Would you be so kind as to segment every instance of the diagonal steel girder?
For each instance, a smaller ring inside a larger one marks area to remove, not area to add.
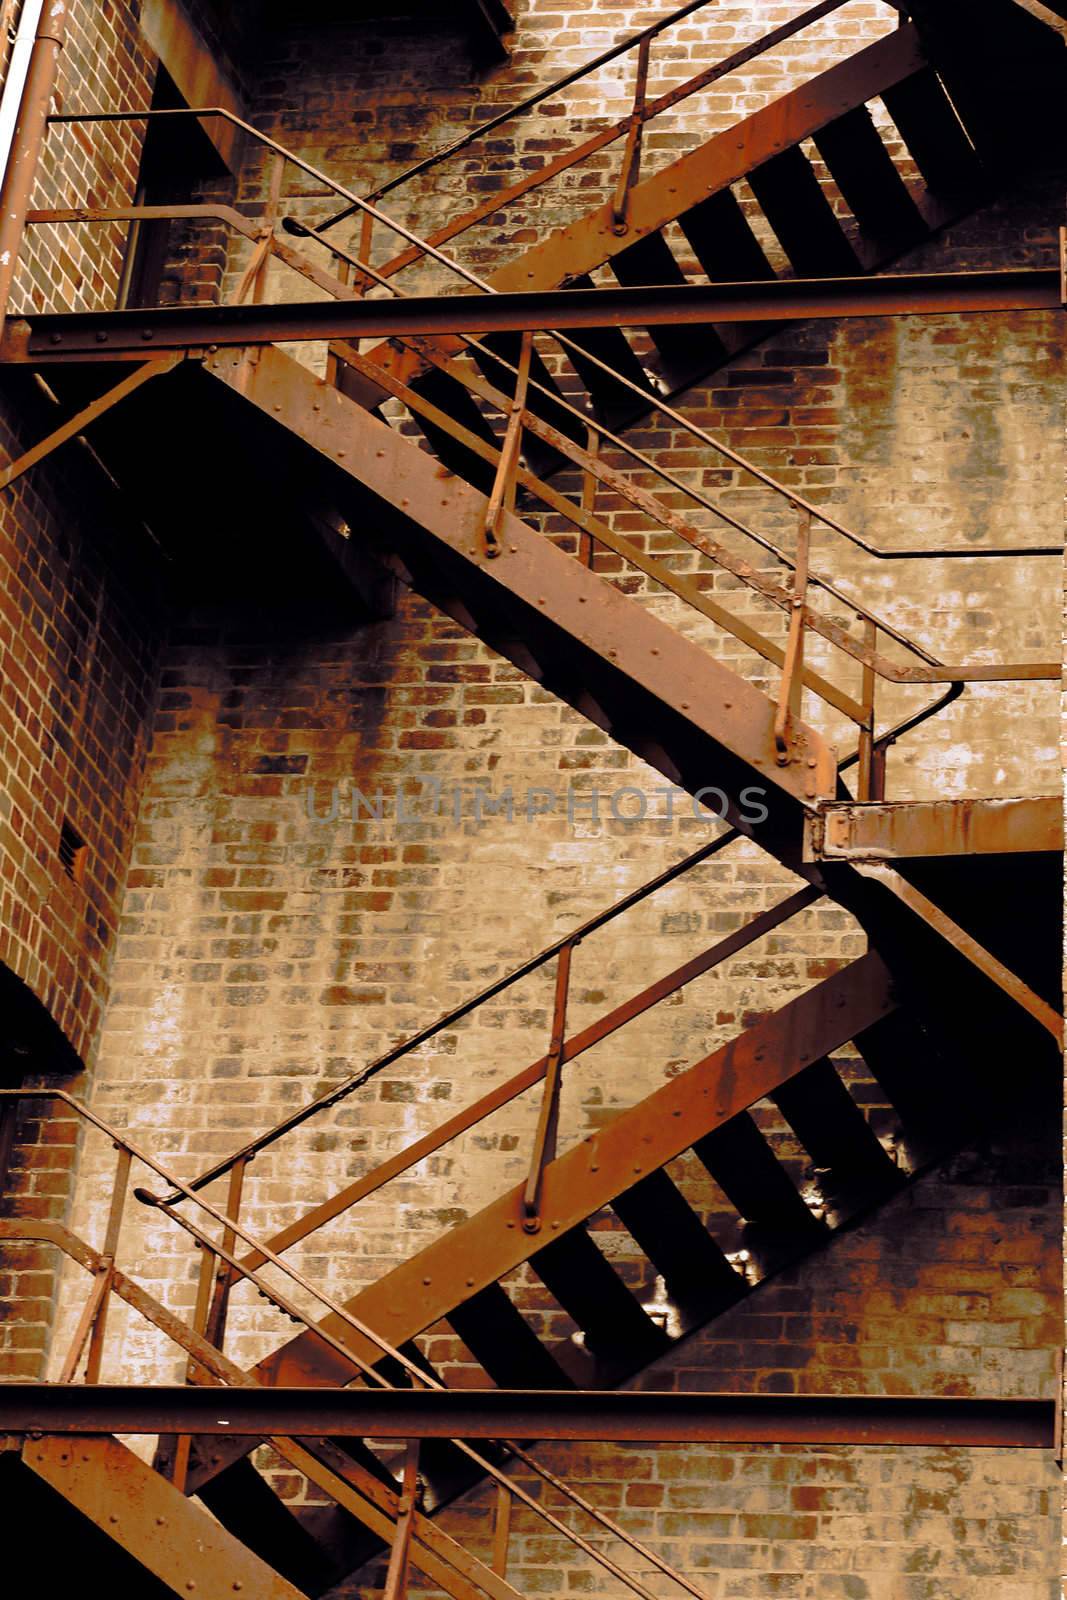
[[[637,287],[508,291],[492,294],[455,293],[390,300],[370,299],[229,306],[196,305],[115,311],[38,314],[13,320],[0,346],[0,362],[8,365],[72,360],[145,360],[146,354],[223,346],[323,340],[597,328],[763,322],[942,313],[999,313],[1062,309],[1060,273],[1054,268],[1012,268],[1000,270]]]

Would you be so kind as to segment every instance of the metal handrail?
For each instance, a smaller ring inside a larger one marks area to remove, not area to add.
[[[50,117],[50,122],[61,124],[100,122],[141,121],[160,116],[219,116],[348,201],[352,210],[358,210],[387,227],[482,292],[493,293],[493,287],[375,207],[373,203],[357,195],[306,160],[277,143],[224,107],[197,107],[128,112],[73,113]],[[1051,550],[1037,549],[934,552],[879,551],[846,526],[808,502],[660,400],[588,352],[582,351],[583,359],[591,361],[607,375],[711,447],[803,512],[807,512],[877,559],[893,559],[957,557],[966,558],[1005,554],[1059,554]],[[246,1159],[318,1111],[328,1107],[448,1025],[557,954],[576,935],[570,935],[477,996],[382,1057],[329,1094],[304,1107],[195,1181],[199,1187],[231,1169],[238,1159]],[[753,539],[791,568],[795,560],[768,540],[707,500],[599,424],[594,424],[602,438],[623,449],[671,483]],[[860,603],[812,573],[810,583],[816,583],[870,623],[933,666],[941,666],[929,653],[866,610]],[[874,742],[885,748],[906,730],[940,709],[962,691],[962,681],[953,680],[949,689],[935,704]],[[373,281],[382,283],[390,293],[401,293],[368,263],[345,253],[324,238],[321,242],[336,255],[353,263]],[[704,858],[704,851],[654,881],[655,887]],[[551,395],[554,404],[562,405],[589,426],[590,420],[558,395]],[[515,368],[495,352],[487,352],[498,365],[514,372]],[[547,329],[563,348],[574,347],[563,335]],[[320,230],[301,227],[298,231],[317,239]],[[464,342],[469,348],[486,349],[469,336]],[[606,922],[631,900],[603,915]],[[851,765],[858,757],[850,757],[841,767]],[[726,838],[715,842],[715,848],[727,842]]]
[[[193,1179],[185,1186],[194,1193],[226,1174],[240,1162],[246,1162],[315,1115],[338,1104],[387,1067],[392,1065],[443,1030],[558,956],[566,944],[585,939],[635,905],[718,853],[742,835],[732,828],[597,914],[464,1002],[391,1049],[321,1097],[311,1100]],[[965,685],[956,681],[924,709],[907,716],[873,739],[874,751],[884,754],[901,738],[949,706],[962,695]],[[854,750],[838,763],[839,774],[861,763],[860,750]],[[167,1204],[177,1204],[185,1190],[164,1197]]]
[[[552,97],[678,23],[697,11],[719,0],[690,0],[687,4],[559,78],[464,134],[450,144],[422,159],[367,193],[365,198],[375,202],[411,179],[429,170],[515,118],[525,115],[545,100]],[[324,228],[332,227],[352,214],[352,208],[347,208],[320,225]]]
[[[521,114],[636,47],[647,65],[647,53],[653,38],[709,0],[696,2],[638,34],[507,111],[463,135],[457,141],[368,193],[365,198],[375,201],[416,175],[429,169]],[[848,0],[819,0],[809,9],[648,103],[635,110],[641,128],[666,110],[710,86],[843,6]],[[436,243],[455,236],[512,202],[520,193],[530,192],[624,136],[632,123],[633,112],[551,162],[547,166],[445,225],[434,238]],[[320,224],[324,232],[352,215],[355,208],[350,204]],[[389,275],[409,265],[419,257],[406,254],[388,263]],[[897,0],[883,0],[898,11]],[[639,71],[639,84],[645,75]]]
[[[61,1089],[0,1089],[0,1103],[22,1100],[53,1100],[66,1105],[110,1140],[119,1153],[119,1171],[124,1187],[131,1161],[138,1160],[184,1199],[192,1200],[229,1238],[239,1239],[356,1335],[400,1367],[413,1382],[435,1391],[446,1387],[321,1288],[255,1238],[239,1220],[216,1207],[177,1178],[125,1134],[111,1126],[92,1109]],[[262,1297],[333,1350],[374,1386],[387,1389],[397,1387],[373,1365],[319,1323],[312,1322],[294,1299],[238,1260],[231,1249],[208,1236],[197,1224],[173,1210],[166,1197],[135,1187],[134,1196],[168,1216],[204,1250],[251,1283]],[[477,1466],[554,1529],[644,1600],[657,1600],[651,1591],[552,1513],[504,1471],[465,1440],[450,1441]],[[500,1441],[522,1464],[560,1489],[571,1501],[698,1600],[706,1600],[704,1592],[557,1477],[542,1469],[526,1449],[511,1440]],[[109,1223],[110,1254],[104,1258],[113,1263],[122,1199],[116,1187]]]
[[[565,946],[584,940],[633,907],[719,852],[740,836],[738,830],[730,829],[635,889],[513,969],[380,1056],[326,1094],[302,1106],[191,1181],[189,1188],[197,1192],[228,1172],[237,1162],[249,1160],[311,1117],[338,1104],[377,1075],[518,982],[532,975],[558,956]],[[177,1203],[178,1195],[167,1196],[167,1203]]]

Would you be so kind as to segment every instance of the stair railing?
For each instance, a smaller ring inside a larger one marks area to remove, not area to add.
[[[223,1176],[230,1175],[229,1216],[238,1219],[245,1170],[253,1158],[311,1120],[334,1108],[378,1075],[469,1014],[561,955],[565,946],[578,944],[638,904],[719,853],[742,835],[731,828],[594,916],[577,929],[548,946],[350,1076],[324,1094],[303,1105],[189,1181],[185,1188],[195,1194]],[[278,1254],[291,1247],[510,1102],[540,1080],[548,1062],[545,1057],[347,1187],[274,1236],[269,1245]],[[573,1059],[701,974],[713,964],[759,936],[750,926],[730,936],[730,949],[717,946],[652,985],[563,1044],[562,1061]],[[960,697],[964,685],[952,684],[929,705],[868,740],[876,770],[883,770],[888,749]],[[795,896],[763,916],[762,933],[803,907]],[[224,1335],[225,1311],[204,1312],[204,1326],[217,1330],[220,1344]],[[859,750],[839,762],[839,773],[859,764]],[[166,1205],[179,1205],[186,1192],[175,1190],[165,1197]],[[245,1263],[254,1268],[267,1258],[252,1254]],[[0,1123],[13,1138],[10,1118]],[[234,1169],[241,1168],[241,1180],[233,1179]]]
[[[626,141],[611,200],[615,227],[624,232],[629,192],[637,178],[645,127],[657,117],[725,78],[842,8],[849,0],[820,0],[802,13],[650,101],[647,91],[651,48],[656,38],[710,2],[697,0],[609,50],[503,113],[489,119],[441,150],[368,192],[363,199],[374,204],[412,179],[426,173],[509,122],[524,115],[625,54],[637,51],[633,104],[629,113],[427,235],[426,244],[435,247],[455,238],[622,139]],[[382,264],[379,270],[389,278],[423,259],[431,252],[412,244]],[[317,236],[328,232],[360,209],[351,202],[313,229]],[[368,261],[375,219],[364,209],[359,254]],[[901,12],[897,0],[882,0],[889,11]]]
[[[327,1346],[374,1388],[397,1388],[376,1366],[383,1359],[395,1364],[412,1384],[438,1391],[445,1386],[248,1231],[245,1225],[198,1194],[125,1134],[112,1127],[91,1108],[64,1091],[52,1089],[0,1089],[0,1103],[47,1100],[67,1105],[80,1119],[109,1139],[119,1153],[104,1251],[99,1257],[88,1251],[107,1287],[94,1285],[74,1338],[84,1348],[83,1323],[90,1323],[102,1346],[105,1315],[101,1308],[111,1293],[120,1293],[185,1348],[192,1364],[222,1383],[255,1384],[255,1377],[236,1367],[194,1325],[187,1329],[171,1313],[162,1318],[149,1295],[131,1299],[124,1275],[121,1289],[109,1246],[115,1249],[133,1162],[139,1162],[167,1186],[168,1195],[134,1187],[134,1197],[164,1214],[192,1239],[205,1257],[216,1258],[232,1273],[249,1282],[264,1300]],[[481,1451],[460,1439],[450,1442],[498,1486],[642,1600],[658,1600],[652,1590],[559,1517]],[[507,1439],[498,1443],[522,1466],[563,1495],[573,1507],[696,1600],[708,1600],[704,1592],[650,1548],[538,1462],[520,1445]],[[410,1559],[416,1506],[410,1466],[415,1440],[408,1452],[394,1521],[395,1537],[402,1541],[401,1551],[390,1565],[396,1595]],[[237,1241],[276,1271],[345,1330],[341,1338],[309,1315],[289,1293],[237,1258],[233,1249]],[[65,1231],[53,1224],[20,1223],[0,1224],[0,1239],[38,1237],[59,1244]],[[220,1230],[220,1239],[213,1239],[202,1226],[175,1210],[169,1195],[191,1202]],[[71,1347],[63,1364],[64,1382],[72,1382],[80,1362]],[[289,1458],[304,1471],[309,1451]],[[177,1481],[183,1489],[188,1444]],[[291,1441],[272,1440],[282,1455]],[[373,1361],[360,1353],[369,1347]]]
[[[578,940],[571,940],[564,945],[558,956],[551,1035],[544,1075],[541,1106],[539,1114],[529,1172],[523,1196],[523,1228],[532,1235],[541,1229],[541,1188],[545,1169],[556,1157],[562,1072],[566,1053],[566,1020],[572,959]]]
[[[795,626],[794,577],[788,587],[777,583],[606,465],[600,457],[607,443],[725,523],[795,575],[798,558],[560,397],[546,390],[531,377],[532,336],[524,338],[518,368],[468,335],[459,341],[467,351],[489,357],[495,369],[515,374],[515,387],[509,396],[434,352],[432,341],[402,340],[508,416],[503,450],[499,453],[346,344],[332,346],[333,355],[417,413],[428,414],[471,449],[498,464],[486,527],[487,551],[498,551],[500,519],[513,501],[516,480],[580,528],[580,547],[587,559],[593,539],[603,543],[784,671],[778,715],[778,756],[791,760],[789,741],[781,740],[783,716],[800,714],[798,692],[809,688],[855,723],[861,731],[860,795],[871,798],[884,793],[884,774],[872,769],[875,678],[902,684],[1057,679],[1058,662],[946,667],[929,651],[807,566],[804,587],[814,586],[850,611],[862,629],[862,640],[806,603]],[[786,650],[731,614],[694,584],[613,532],[587,509],[587,485],[605,482],[658,522],[792,617]],[[811,524],[818,521],[876,559],[965,559],[1009,555],[1060,555],[1050,547],[987,547],[982,550],[880,552],[830,513],[815,506],[633,380],[553,329],[545,330],[566,355],[578,354],[647,409],[652,409],[781,498]],[[479,292],[493,293],[491,285],[302,159],[227,112],[219,112],[265,146],[273,161],[269,211],[276,209],[285,161],[324,182],[370,222],[381,222]],[[256,240],[253,258],[240,287],[261,294],[267,262],[272,252],[332,295],[350,297],[359,291],[308,263],[269,232],[241,220],[240,230]],[[583,493],[579,507],[519,466],[519,452],[524,428],[550,445],[583,469]],[[858,702],[803,666],[803,639],[808,628],[861,664],[865,698]],[[597,436],[597,450],[585,450],[535,415],[530,394],[546,396]],[[321,239],[343,268],[397,296],[403,293],[365,258]],[[77,113],[54,118],[55,122],[101,122],[131,120],[133,113]],[[118,213],[70,211],[34,214],[34,220],[103,220]],[[882,637],[905,649],[917,665],[897,666],[877,649]],[[15,475],[41,456],[41,446],[7,471]],[[183,109],[145,113],[149,116],[194,114]],[[317,239],[320,231],[298,226],[296,231]],[[54,437],[67,437],[70,425]]]
[[[774,724],[776,759],[779,765],[786,766],[793,758],[793,741],[796,727],[800,720],[804,675],[804,655],[805,633],[808,623],[808,578],[811,524],[811,514],[803,511],[800,515],[792,590],[788,637]]]

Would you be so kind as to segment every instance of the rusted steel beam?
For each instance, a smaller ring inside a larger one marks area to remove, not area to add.
[[[666,1165],[701,1137],[896,1008],[890,977],[879,957],[872,952],[750,1028],[559,1157],[545,1171],[542,1194],[542,1234],[566,1233],[634,1183],[638,1177]],[[522,1228],[524,1184],[520,1184],[346,1303],[348,1308],[391,1343],[403,1343],[481,1289],[500,1280],[539,1248],[543,1235],[527,1235]],[[256,1367],[255,1378],[270,1385],[347,1381],[352,1369],[311,1331],[296,1336]],[[322,1325],[360,1355],[378,1359],[376,1348],[356,1340],[338,1318],[326,1318]]]
[[[21,1455],[26,1467],[61,1495],[175,1594],[228,1595],[241,1590],[259,1600],[302,1600],[303,1592],[287,1582],[232,1534],[114,1438],[51,1438],[27,1439]]]
[[[465,294],[234,306],[197,305],[101,312],[49,313],[13,321],[0,349],[0,360],[9,364],[78,359],[144,359],[146,350],[184,350],[233,345],[408,336],[675,325],[970,312],[988,313],[1062,309],[1057,268],[1012,268],[964,273],[918,273],[830,279],[773,279],[757,282],[502,292],[494,295]]]
[[[279,1254],[328,1223],[519,1096],[543,1078],[550,1058],[544,1056],[439,1126],[324,1201],[266,1241],[268,1247]],[[819,899],[821,891],[808,885],[669,973],[563,1042],[564,1059],[570,1063],[621,1028]],[[267,1259],[254,1250],[242,1258],[241,1266],[254,1270]]]
[[[516,627],[552,627],[599,672],[601,683],[681,719],[678,743],[707,749],[705,772],[715,763],[738,759],[765,779],[768,787],[801,802],[832,794],[837,766],[830,746],[811,728],[801,724],[795,731],[800,762],[780,769],[774,761],[773,703],[695,643],[663,623],[563,553],[520,519],[504,514],[499,557],[488,559],[483,544],[487,498],[461,479],[443,475],[439,464],[278,350],[265,350],[251,371],[235,357],[218,353],[205,363],[205,370],[315,451],[320,460],[359,483],[387,520],[402,556],[408,540],[420,549],[433,548],[435,562],[450,561],[481,606],[499,606]],[[731,798],[726,819],[748,830]]]
[[[63,444],[78,436],[96,421],[150,380],[173,370],[180,357],[170,354],[161,359],[146,362],[125,377],[116,385],[88,405],[0,472],[0,491],[7,488],[33,466],[37,465]]]
[[[637,239],[655,233],[705,199],[745,177],[765,161],[816,133],[827,121],[861,105],[928,65],[916,28],[907,24],[717,135],[640,183],[630,192],[626,231],[618,235],[611,200],[551,234],[495,272],[488,281],[495,291],[546,290],[593,271]],[[374,355],[400,377],[422,370],[418,352],[385,346]],[[437,351],[442,354],[457,354],[458,344],[444,335]],[[396,262],[385,263],[386,274],[394,270]],[[744,320],[762,320],[758,313],[751,313]],[[715,314],[716,323],[727,320]]]
[[[551,161],[429,234],[426,241],[438,247],[592,156],[626,134],[630,123],[629,115],[563,151]],[[818,0],[817,4],[647,103],[645,123],[692,95],[700,92],[840,8],[843,0]],[[637,45],[652,38],[693,7],[664,20],[560,80],[556,86],[539,89],[534,96],[469,131],[450,146],[422,160],[363,197],[375,202],[408,180],[477,140],[486,137],[494,128],[524,112]],[[392,276],[420,258],[421,252],[413,246],[384,263],[386,276]],[[320,235],[351,215],[355,207],[348,206],[326,219],[315,231]]]
[[[953,948],[958,951],[1017,1004],[1043,1026],[1062,1047],[1064,1036],[1064,1018],[1026,983],[1023,979],[969,933],[939,906],[893,868],[880,862],[853,862],[854,869],[862,875],[884,886]]]
[[[212,1436],[415,1439],[432,1438],[521,1438],[679,1443],[753,1442],[1047,1448],[1053,1447],[1055,1400],[927,1396],[789,1395],[611,1391],[395,1390],[287,1388],[220,1389],[194,1386],[80,1386],[8,1382],[0,1387],[0,1431],[15,1434],[38,1431],[46,1435],[175,1434],[184,1430]]]
[[[934,856],[958,856],[1028,852],[1061,852],[1064,847],[1063,803],[1060,796],[999,799],[991,798],[871,803],[827,802],[806,820],[805,860],[881,861]]]
[[[392,1541],[399,1511],[397,1492],[383,1486],[374,1476],[330,1442],[319,1438],[306,1448],[291,1435],[271,1435],[271,1444],[285,1460],[387,1544]],[[523,1600],[513,1586],[474,1556],[462,1542],[452,1539],[430,1517],[416,1510],[413,1518],[411,1564],[455,1600]]]

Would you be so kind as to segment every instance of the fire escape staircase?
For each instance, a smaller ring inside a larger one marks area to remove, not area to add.
[[[803,880],[781,918],[826,894],[859,916],[873,948],[577,1143],[555,1155],[555,1124],[542,1126],[537,1183],[514,1188],[244,1373],[198,1344],[190,1357],[197,1381],[303,1387],[434,1378],[418,1339],[444,1321],[488,1384],[519,1389],[616,1386],[884,1200],[961,1137],[960,1103],[977,1127],[999,1104],[992,1063],[1027,1056],[1037,1095],[1050,1075],[1058,995],[1046,952],[1056,944],[1050,853],[902,865],[893,882],[804,848],[820,806],[848,798],[837,753],[800,715],[800,687],[855,713],[855,702],[804,664],[803,653],[726,619],[710,595],[675,581],[673,590],[793,678],[795,693],[776,701],[537,530],[500,489],[510,447],[513,481],[556,511],[547,479],[565,462],[579,465],[788,612],[801,599],[799,552],[788,590],[691,528],[680,514],[590,455],[582,406],[600,426],[617,432],[763,335],[758,325],[649,328],[660,366],[654,377],[620,329],[584,331],[562,345],[572,372],[564,383],[519,335],[390,341],[368,353],[336,345],[327,382],[274,347],[222,349],[159,364],[133,405],[94,421],[93,438],[118,481],[176,538],[198,503],[198,487],[176,470],[166,442],[182,430],[204,442],[206,466],[242,460],[259,487],[234,498],[248,519],[314,500],[333,527],[372,528],[378,554],[418,591],[690,794],[713,782],[729,799],[727,819]],[[879,269],[982,201],[1043,128],[1045,101],[1029,84],[1029,122],[1016,89],[999,102],[989,94],[988,20],[1006,56],[1063,85],[1059,56],[1033,58],[1036,22],[1008,1],[984,8],[967,40],[942,33],[952,7],[927,1],[897,31],[625,192],[622,209],[608,205],[541,242],[491,280],[491,288],[582,286],[605,265],[623,286],[684,282],[672,223],[713,282],[767,279],[772,265],[733,188],[744,179],[798,276],[823,278]],[[518,1592],[434,1527],[431,1514],[482,1479],[488,1467],[458,1441],[423,1446],[419,1509],[405,1511],[389,1453],[349,1439],[274,1443],[334,1506],[294,1514],[251,1463],[254,1440],[200,1439],[181,1463],[168,1445],[151,1468],[108,1439],[80,1451],[53,1437],[24,1446],[18,1469],[58,1491],[172,1593],[192,1587],[146,1524],[195,1524],[206,1572],[232,1561],[232,1585],[263,1595],[322,1594],[390,1541],[406,1516],[425,1573],[451,1595]],[[946,669],[922,653],[904,668],[812,611],[806,623],[865,667],[899,681],[949,685],[996,672]],[[658,1318],[597,1243],[602,1229],[621,1225],[664,1288],[673,1321]],[[823,1180],[816,1206],[770,1138],[761,1106],[772,1105]],[[1007,879],[1032,885],[1040,910],[1027,928],[1005,930],[989,893]],[[747,1263],[710,1226],[691,1176],[699,1168],[732,1207]],[[581,528],[658,580],[666,570],[590,512]],[[851,1046],[888,1107],[881,1126],[866,1113],[840,1057]],[[561,1036],[521,1082],[549,1081],[590,1042]],[[715,965],[714,952],[636,996],[637,1012]],[[432,450],[399,432],[385,399],[402,401]],[[823,162],[855,224],[844,227],[812,159]],[[62,398],[78,398],[79,371],[48,367]],[[562,1339],[529,1309],[539,1302],[571,1321]],[[903,144],[891,149],[870,110],[879,98]],[[531,1272],[547,1301],[524,1303],[515,1274]],[[767,815],[754,822],[741,797],[759,787]],[[134,1482],[142,1516],[115,1510]],[[3,1237],[33,1237],[33,1224],[4,1223]],[[252,1273],[269,1258],[254,1247],[242,1266]],[[508,443],[525,429],[525,465]],[[172,1478],[215,1514],[205,1519]],[[86,1266],[85,1248],[55,1239]]]

